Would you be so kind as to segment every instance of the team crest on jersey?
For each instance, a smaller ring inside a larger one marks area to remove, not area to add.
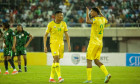
[[[21,38],[21,35],[18,37]]]
[[[53,27],[56,28],[56,26]]]
[[[78,54],[73,54],[71,57],[72,63],[76,65],[79,64],[80,60],[80,55]]]
[[[53,53],[56,54],[56,52]]]
[[[24,34],[21,35],[24,36]]]
[[[9,34],[10,33],[5,34],[8,36]]]
[[[92,20],[95,21],[95,19]]]

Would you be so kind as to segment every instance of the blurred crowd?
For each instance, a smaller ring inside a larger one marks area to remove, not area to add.
[[[29,27],[45,27],[49,21],[54,20],[54,11],[61,8],[64,14],[64,19],[70,27],[79,26],[85,27],[86,10],[86,6],[90,8],[99,6],[102,11],[102,12],[108,20],[112,27],[113,26],[122,26],[125,22],[125,26],[131,26],[136,23],[140,23],[140,1],[138,0],[0,0],[0,18],[1,22],[9,21],[12,26],[13,24],[13,26],[19,23],[20,23],[24,26]]]

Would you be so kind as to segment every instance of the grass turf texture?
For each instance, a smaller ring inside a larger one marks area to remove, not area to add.
[[[51,66],[28,66],[28,72],[24,72],[24,68],[22,65],[22,72],[18,74],[14,75],[11,75],[11,74],[13,70],[10,67],[9,70],[10,74],[8,75],[3,75],[3,74],[5,71],[4,66],[1,66],[2,73],[0,75],[0,84],[53,84],[48,82],[49,80],[51,68]],[[140,84],[140,67],[107,67],[108,71],[111,73],[112,77],[108,84]],[[86,67],[84,66],[61,66],[61,70],[62,76],[64,79],[64,80],[63,84],[83,84],[83,80],[84,82],[86,79]],[[94,66],[92,69],[92,78],[93,84],[104,84],[104,79],[105,77],[103,73],[98,67]],[[57,76],[55,73],[55,80],[58,81]]]

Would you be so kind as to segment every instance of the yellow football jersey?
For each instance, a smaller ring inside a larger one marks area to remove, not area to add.
[[[55,42],[60,43],[58,42],[62,43],[63,41],[63,36],[64,32],[68,31],[66,23],[63,21],[62,20],[59,24],[54,22],[55,21],[51,21],[50,23],[49,21],[46,31],[48,33],[50,33],[50,43],[57,43]]]
[[[93,23],[91,27],[91,33],[90,38],[90,42],[93,42],[97,44],[98,45],[102,44],[103,32],[105,24],[106,23],[108,22],[106,18],[102,17],[96,17],[92,19]]]

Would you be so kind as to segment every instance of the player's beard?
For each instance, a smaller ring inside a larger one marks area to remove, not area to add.
[[[59,21],[63,21],[63,17],[61,17],[60,16]]]
[[[63,18],[61,18],[60,21],[63,21]]]

